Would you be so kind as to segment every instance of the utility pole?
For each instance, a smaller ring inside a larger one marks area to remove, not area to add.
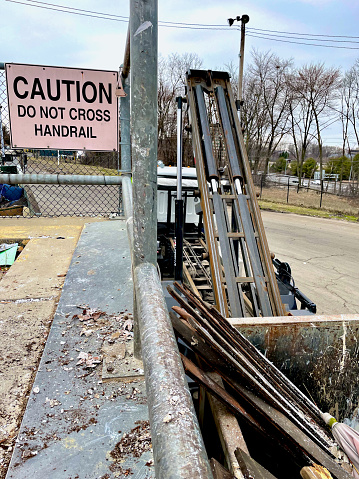
[[[239,120],[241,120],[241,107],[243,104],[243,80],[244,58],[245,36],[245,26],[249,21],[249,16],[245,14],[241,16],[236,16],[235,18],[231,18],[227,19],[229,26],[232,26],[235,21],[241,22],[241,35],[240,44],[239,63],[238,86],[238,91],[236,105],[238,113]]]

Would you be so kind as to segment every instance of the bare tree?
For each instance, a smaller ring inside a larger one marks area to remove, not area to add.
[[[323,63],[306,65],[298,69],[289,79],[293,94],[292,103],[292,128],[293,140],[296,145],[296,149],[300,155],[299,174],[301,178],[303,163],[307,147],[313,138],[317,141],[319,152],[320,175],[322,180],[323,158],[323,152],[322,129],[330,124],[334,117],[335,113],[334,109],[335,103],[338,97],[338,90],[340,82],[340,71],[335,68],[326,68]],[[296,132],[300,131],[300,146],[298,144]]]
[[[264,170],[266,170],[271,156],[290,129],[289,101],[290,93],[286,79],[292,67],[292,60],[283,60],[271,52],[262,53],[252,49],[252,62],[249,66],[246,73],[244,103],[242,113],[243,124],[248,152],[252,162],[252,166],[256,174],[262,157],[264,161]]]
[[[176,114],[177,110],[175,101],[177,96],[183,96],[186,83],[186,73],[189,68],[201,68],[202,61],[197,54],[187,53],[181,54],[175,53],[170,55],[166,58],[160,56],[158,71],[158,157],[166,164],[176,164]],[[184,165],[192,164],[192,148],[190,147],[188,138],[184,138]]]

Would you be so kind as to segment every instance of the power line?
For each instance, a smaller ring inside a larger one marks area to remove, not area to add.
[[[315,46],[327,48],[347,49],[352,50],[359,50],[359,47],[340,46],[334,45],[324,45],[311,43],[303,42],[299,42],[287,40],[282,40],[274,38],[270,38],[262,36],[251,34],[248,33],[247,36],[268,40],[280,42],[285,43],[297,44],[302,45]]]
[[[354,38],[358,39],[359,37],[359,36],[336,35],[313,34],[303,33],[294,32],[278,31],[274,30],[260,29],[252,27],[247,27],[247,30],[254,30],[264,32],[279,33],[283,34],[298,35],[316,37],[338,38]]]
[[[127,20],[123,20],[116,18],[106,17],[97,15],[93,15],[80,12],[65,10],[59,9],[61,8],[56,8],[47,6],[32,4],[24,1],[14,0],[5,0],[14,3],[35,7],[40,8],[47,10],[53,10],[76,15],[102,19],[111,20],[115,21],[120,22],[128,23],[128,18]],[[67,7],[65,8],[69,8],[71,7]]]
[[[71,10],[82,12],[95,14],[108,16],[125,19],[128,20],[128,17],[119,15],[104,13],[106,12],[99,12],[72,7],[68,7],[68,6],[50,3],[37,0],[28,0],[25,2],[31,4],[28,2],[50,6],[59,7]]]
[[[305,38],[293,36],[284,35],[280,35],[269,33],[265,33],[261,34],[266,36],[263,38],[272,37],[287,39],[288,38],[302,40],[308,40],[324,42],[346,43],[359,43],[359,41],[349,40],[340,40],[322,39],[314,38],[316,39],[310,38]],[[256,35],[260,35],[259,34],[255,32]],[[269,38],[267,39],[271,39],[273,38]]]
[[[290,40],[290,37],[301,41],[301,37],[297,37],[280,35],[276,35],[276,33],[292,35],[299,35],[308,37],[302,39],[310,41],[353,43],[359,43],[359,42],[347,40],[339,40],[321,39],[317,38],[313,39],[309,37],[343,38],[359,38],[355,36],[327,35],[299,33],[276,31],[261,29],[257,29],[253,27],[248,27],[246,36],[285,43],[331,48],[355,50],[359,48],[355,47],[334,45],[324,45],[316,43],[300,42]],[[17,0],[5,0],[10,2],[55,11],[89,17],[128,23],[128,17],[82,9],[36,0],[23,1]],[[159,21],[159,26],[170,28],[200,30],[207,30],[228,31],[229,27],[225,25],[213,24],[202,24],[178,22]],[[238,27],[234,27],[231,31],[240,29]],[[261,34],[255,32],[271,32]]]

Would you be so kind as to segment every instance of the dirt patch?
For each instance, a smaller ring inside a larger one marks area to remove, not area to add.
[[[138,458],[144,453],[152,449],[151,434],[149,421],[136,421],[137,426],[127,433],[124,433],[121,439],[110,453],[110,455],[114,461],[110,467],[110,471],[118,473],[120,472],[126,476],[132,474],[131,468],[124,470],[120,464],[128,457],[133,457]],[[149,466],[153,464],[152,463],[147,465]]]
[[[56,304],[56,302],[46,302],[14,304],[10,303],[0,304],[0,315],[1,319],[0,328],[0,361],[2,365],[0,376],[0,479],[5,477],[7,469],[21,422],[26,406],[44,346],[49,332]]]

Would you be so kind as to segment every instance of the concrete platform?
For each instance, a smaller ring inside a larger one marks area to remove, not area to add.
[[[153,478],[154,474],[149,438],[148,413],[143,378],[121,383],[118,378],[102,380],[103,361],[108,364],[108,355],[118,348],[123,362],[131,370],[131,358],[124,351],[124,344],[129,352],[132,334],[132,288],[131,261],[125,224],[122,220],[86,225],[74,253],[41,362],[29,400],[6,478],[69,479],[133,477],[138,478]],[[142,373],[138,369],[132,373]]]

